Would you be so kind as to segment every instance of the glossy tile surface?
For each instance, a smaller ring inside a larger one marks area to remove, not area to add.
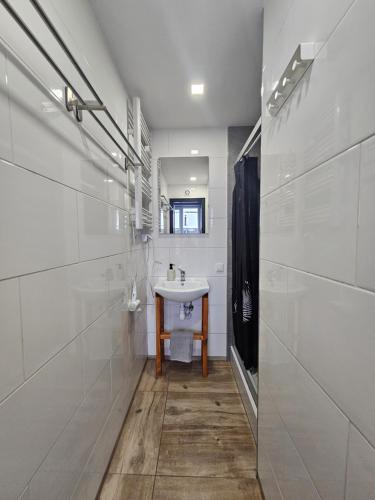
[[[102,257],[121,253],[129,249],[128,232],[128,214],[124,211],[88,196],[78,194],[78,201],[79,227],[79,237],[80,259],[84,260]]]
[[[375,370],[372,354],[375,348],[375,339],[373,334],[375,294],[288,269],[290,333],[294,340],[293,348],[298,359],[310,374],[325,388],[336,403],[375,446],[375,403],[372,398],[373,388],[371,381],[375,378]],[[350,367],[350,377],[346,376],[348,367]]]
[[[372,219],[374,210],[375,182],[375,137],[361,144],[360,189],[359,215],[358,226],[357,275],[357,283],[361,287],[375,291],[375,266],[372,265],[375,246],[375,231]]]
[[[226,341],[217,334],[226,334],[226,329],[227,248],[227,130],[223,128],[205,129],[153,130],[153,155],[154,193],[156,193],[157,165],[157,159],[161,157],[181,157],[190,156],[190,149],[199,149],[199,155],[208,156],[209,160],[208,202],[209,206],[206,221],[207,233],[203,235],[160,235],[155,230],[153,236],[153,246],[154,264],[150,267],[149,272],[153,282],[158,277],[165,277],[170,262],[182,266],[187,270],[187,276],[214,278],[210,298],[209,318],[212,337],[208,355],[215,356],[226,356]],[[154,344],[154,323],[151,319],[148,323],[148,344],[151,348]],[[149,296],[148,300],[150,317],[154,316],[153,298]],[[216,272],[216,263],[224,263],[224,272]],[[179,324],[174,322],[176,316],[172,315],[171,328],[178,328]],[[158,210],[157,204],[154,203],[155,214]],[[154,354],[154,347],[149,353]],[[220,304],[220,308],[214,307]]]
[[[0,162],[1,223],[2,235],[0,246],[0,277],[4,278],[72,263],[78,260],[77,222],[76,213],[76,193],[70,189],[14,166]]]
[[[371,500],[375,500],[375,450],[355,428],[352,425],[350,429],[349,442],[348,467],[346,497],[347,500],[353,500],[361,498]]]
[[[291,345],[288,327],[287,304],[288,306],[287,270],[286,268],[265,260],[260,261],[260,281],[259,285],[260,291],[260,314],[264,320],[278,337],[287,345]]]
[[[260,374],[281,419],[281,423],[292,439],[296,448],[304,463],[306,468],[322,498],[342,498],[344,492],[345,482],[346,451],[349,428],[349,421],[291,355],[266,326],[262,323],[261,330],[261,370]],[[259,446],[264,447],[263,441],[259,440]],[[282,456],[286,459],[286,453],[284,448]],[[291,471],[291,465],[288,464],[287,470]]]
[[[338,280],[353,283],[355,279],[356,237],[358,213],[358,195],[360,148],[357,146],[289,184],[281,189],[262,199],[261,232],[261,254],[262,258]]]
[[[180,320],[179,315],[179,305],[177,302],[165,301],[164,312],[165,310],[165,329],[168,331],[175,329],[191,329],[197,331],[201,331],[201,300],[193,301],[194,310],[193,310],[191,319]],[[209,303],[209,334],[226,334],[226,309],[221,305],[213,305]],[[154,307],[149,306],[147,320],[149,333],[153,333],[156,331],[155,314]]]
[[[112,308],[107,311],[91,325],[88,328],[82,335],[82,340],[84,367],[84,379],[85,391],[88,391],[106,365],[109,361],[122,340],[123,329],[126,325],[121,325],[120,321],[113,321],[116,310]]]
[[[372,220],[374,195],[372,177],[374,124],[372,119],[374,105],[370,103],[374,73],[374,55],[370,48],[372,42],[374,5],[370,0],[317,2],[265,1],[262,91],[262,169],[261,258],[268,263],[261,272],[261,317],[266,325],[261,328],[262,355],[260,360],[258,421],[259,475],[267,500],[334,499],[372,497],[367,491],[366,480],[354,487],[357,475],[369,458],[364,459],[358,468],[358,458],[348,459],[348,427],[350,421],[370,444],[374,444],[372,392],[372,303],[374,287],[373,257],[374,236]],[[268,97],[301,40],[317,42],[316,58],[276,117],[272,117],[266,108]],[[284,270],[273,276],[268,270],[280,267]]]
[[[170,248],[170,260],[179,265],[183,265],[186,270],[187,276],[213,276],[217,275],[215,264],[220,262],[224,264],[224,269],[226,269],[226,249],[222,248],[209,248],[203,253],[201,249],[197,248]],[[226,275],[225,270],[221,275]]]
[[[56,439],[77,409],[83,398],[82,371],[79,340],[73,343],[21,387],[12,397],[7,399],[0,407],[0,424],[2,431],[0,439],[0,498],[16,498],[21,494],[30,478],[36,471]],[[33,453],[24,452],[31,449]]]
[[[10,160],[12,155],[11,135],[10,120],[10,113],[8,93],[9,91],[7,81],[7,68],[5,52],[0,44],[0,158]]]
[[[0,401],[6,397],[10,392],[23,382],[22,334],[21,329],[20,313],[19,290],[18,280],[14,279],[0,282],[0,322],[1,326],[0,335],[1,348],[0,351]]]
[[[41,466],[33,477],[29,485],[31,498],[51,498],[55,499],[62,498],[70,498],[78,481],[81,472],[87,461],[98,434],[109,412],[111,404],[110,379],[109,365],[107,365],[71,419],[49,451]]]
[[[60,349],[97,319],[105,310],[108,305],[108,287],[105,276],[107,265],[105,258],[93,261],[30,275],[20,278],[21,288],[22,316],[26,376],[30,375]]]
[[[323,42],[328,38],[327,43],[322,47],[313,64],[277,118],[270,120],[268,112],[263,108],[263,131],[262,140],[265,159],[269,156],[273,165],[279,163],[280,167],[274,169],[274,174],[262,183],[262,194],[334,156],[373,134],[374,130],[372,121],[373,107],[366,105],[371,98],[371,83],[373,76],[373,68],[371,62],[366,71],[361,71],[362,60],[373,61],[374,57],[368,43],[372,38],[372,26],[369,20],[374,12],[374,6],[371,0],[356,2],[348,0],[336,6],[330,5],[328,18],[323,1],[314,4],[314,16],[307,15],[304,1],[300,7],[293,5],[291,15],[295,14],[284,27],[285,31],[278,34],[277,43],[283,44],[272,61],[264,61],[264,65],[272,67],[272,72],[263,83],[268,89],[263,98],[266,103],[273,84],[279,77],[301,39]],[[325,24],[320,17],[316,17],[320,9],[325,9],[324,19],[329,21],[332,32],[329,37],[327,31],[323,36],[323,41],[317,34]],[[300,29],[303,31],[310,22],[309,32],[293,40],[293,32]],[[353,25],[361,27],[361,37],[356,37],[352,29]],[[281,69],[279,65],[282,59],[277,60],[281,50],[284,62]],[[354,77],[356,73],[362,75],[357,86]],[[351,3],[352,7],[346,16],[343,15]],[[345,63],[350,60],[354,62],[350,67]]]
[[[227,218],[227,197],[226,188],[210,188],[208,193],[209,213],[209,218]]]
[[[103,190],[107,187],[103,181],[105,175],[96,170],[90,161],[84,138],[78,127],[67,113],[62,102],[57,101],[33,78],[32,74],[15,61],[10,61],[9,66],[9,73],[12,132],[14,147],[14,161],[19,165],[26,165],[30,169],[72,187],[104,196]],[[43,141],[43,147],[39,146]]]
[[[125,160],[87,112],[81,125],[64,107],[64,83],[1,5],[0,10],[0,196],[1,202],[0,231],[0,335],[2,342],[0,363],[0,499],[27,500],[81,498],[94,499],[99,488],[141,372],[146,353],[145,312],[129,319],[121,300],[127,298],[130,281],[136,276],[140,295],[145,303],[144,279],[147,273],[145,249],[138,236],[130,245],[130,231],[126,210],[129,206],[126,176],[113,165],[115,154],[122,165]],[[126,131],[127,95],[106,46],[100,27],[88,2],[43,2],[43,8],[112,114],[121,129]],[[15,2],[13,7],[81,94],[88,99],[87,89],[31,4],[27,2]],[[3,41],[10,49],[4,60]],[[78,198],[84,201],[78,214]],[[94,136],[94,140],[89,138],[85,130]]]

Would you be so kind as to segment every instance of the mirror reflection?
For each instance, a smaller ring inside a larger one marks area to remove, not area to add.
[[[207,233],[206,223],[206,219],[208,212],[208,191],[209,169],[209,161],[208,157],[170,157],[166,158],[160,158],[158,162],[158,183],[160,206],[160,212],[159,229],[161,234],[192,235],[203,234]]]

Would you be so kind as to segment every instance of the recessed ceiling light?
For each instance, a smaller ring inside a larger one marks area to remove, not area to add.
[[[197,155],[199,154],[199,150],[197,149],[192,149],[190,153],[192,154],[190,155]]]
[[[196,181],[197,179],[197,177],[190,177],[190,181]]]
[[[204,84],[202,83],[198,83],[200,84],[192,84],[191,87],[191,94],[194,95],[203,95],[204,93]]]

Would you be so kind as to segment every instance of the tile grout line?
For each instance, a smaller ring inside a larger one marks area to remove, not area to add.
[[[166,407],[168,395],[168,391],[169,381],[167,378],[167,389],[168,390],[164,391],[166,395],[165,400],[163,412],[163,416],[161,428],[159,443],[157,461],[156,459],[156,464],[154,478],[152,493],[152,497],[151,497],[153,500],[154,494],[155,486],[159,461],[160,452],[162,437],[164,423]]]

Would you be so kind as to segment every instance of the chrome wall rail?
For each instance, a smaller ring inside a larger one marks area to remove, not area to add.
[[[242,148],[238,156],[237,155],[236,163],[249,153],[252,148],[257,142],[261,136],[261,118],[259,118]]]
[[[73,106],[76,106],[76,115],[81,113],[82,109],[87,110],[100,127],[123,154],[125,158],[125,171],[128,167],[129,163],[135,166],[143,166],[143,162],[132,145],[102,101],[80,66],[51,21],[37,0],[30,0],[30,2],[38,13],[64,52],[87,86],[95,98],[97,102],[87,101],[84,100],[70,80],[63,72],[26,24],[13,8],[7,0],[0,0],[1,4],[25,33],[31,41],[63,81],[73,95],[75,101]],[[94,112],[94,108],[104,112],[126,143],[137,162],[128,154]]]

